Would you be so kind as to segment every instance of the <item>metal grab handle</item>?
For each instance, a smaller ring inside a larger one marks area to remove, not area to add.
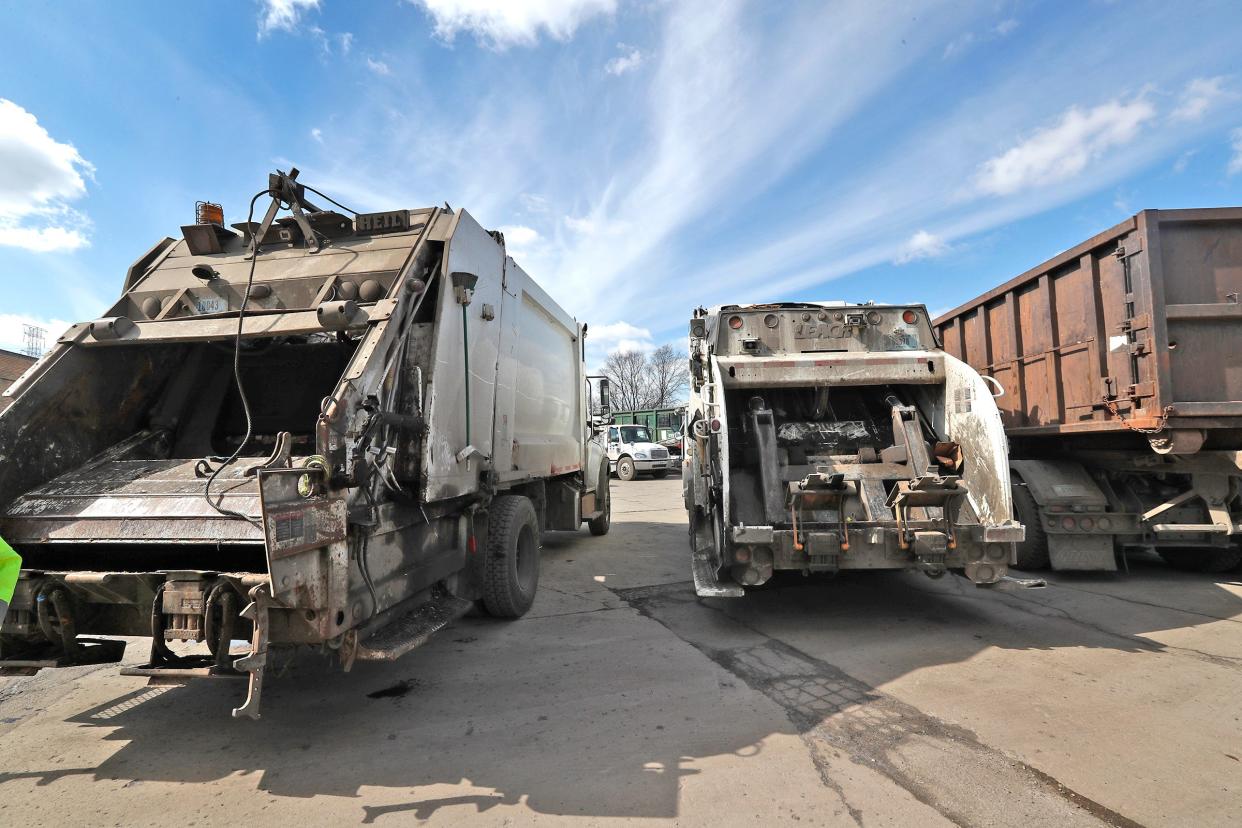
[[[1006,393],[1003,385],[993,377],[988,375],[980,374],[980,378],[986,382],[992,383],[997,390],[991,395],[995,398],[1002,398]]]

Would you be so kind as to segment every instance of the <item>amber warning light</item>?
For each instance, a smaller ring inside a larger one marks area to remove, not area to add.
[[[221,205],[214,203],[199,200],[196,204],[196,224],[212,224],[220,226],[224,226],[224,213]]]

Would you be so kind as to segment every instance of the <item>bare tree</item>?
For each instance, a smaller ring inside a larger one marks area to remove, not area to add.
[[[682,402],[689,382],[688,356],[674,348],[671,344],[665,344],[651,353],[647,360],[651,397],[648,408],[661,408],[670,407]]]
[[[632,410],[646,407],[646,401],[648,396],[646,370],[646,355],[639,351],[618,351],[609,355],[602,369],[601,373],[609,379],[610,385],[609,393],[610,405],[613,410]]]
[[[640,351],[619,351],[609,355],[600,372],[610,380],[610,403],[613,410],[625,411],[669,407],[681,402],[688,383],[688,371],[687,356],[678,353],[671,345],[664,345],[648,355]]]

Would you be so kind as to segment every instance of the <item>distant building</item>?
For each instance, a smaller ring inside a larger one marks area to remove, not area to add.
[[[0,349],[0,394],[17,380],[29,367],[35,363],[36,359],[19,353]]]

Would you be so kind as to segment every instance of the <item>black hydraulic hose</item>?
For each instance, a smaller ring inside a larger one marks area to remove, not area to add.
[[[330,197],[308,185],[302,184],[303,188],[323,198],[335,206],[339,207],[344,210],[357,216],[358,212],[336,201]]]
[[[212,485],[223,470],[235,462],[253,437],[253,422],[251,409],[245,390],[240,371],[241,348],[245,313],[253,285],[259,249],[258,239],[255,240],[246,288],[238,315],[238,323],[234,346],[233,361],[233,370],[236,387],[242,404],[246,422],[246,430],[244,438],[231,455],[213,471],[205,486],[204,496],[209,505],[220,515],[243,519],[262,530],[262,525],[259,520],[243,513],[222,507],[223,492],[214,502],[211,495]],[[255,205],[258,199],[269,192],[265,190],[254,195],[250,202],[247,222],[246,226],[251,228],[251,233],[255,232],[252,226]]]

